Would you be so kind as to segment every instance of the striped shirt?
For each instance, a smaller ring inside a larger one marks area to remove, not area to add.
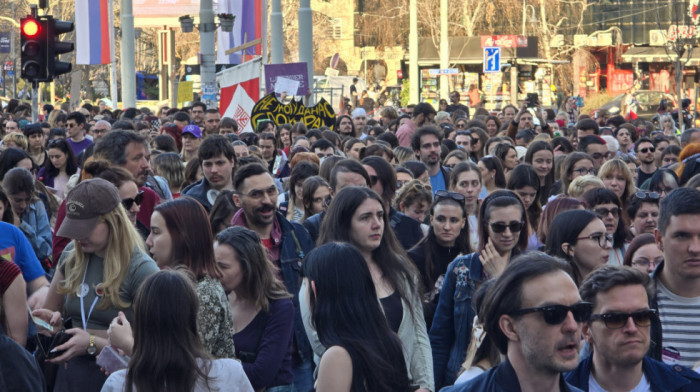
[[[690,298],[678,296],[665,287],[661,281],[657,279],[657,295],[663,338],[662,337],[664,353],[670,347],[680,352],[680,360],[673,361],[664,356],[664,361],[672,364],[677,363],[692,368],[700,359],[700,297]]]

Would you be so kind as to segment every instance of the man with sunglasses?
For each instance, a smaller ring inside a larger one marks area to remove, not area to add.
[[[671,366],[655,360],[646,355],[651,343],[650,331],[652,322],[657,318],[657,311],[649,307],[654,294],[654,286],[650,277],[644,273],[629,267],[614,266],[606,265],[592,272],[582,284],[579,291],[582,299],[593,304],[593,311],[589,321],[583,325],[583,336],[593,352],[580,362],[578,366],[566,376],[566,381],[585,391],[700,391],[700,374],[681,366]]]
[[[84,150],[94,142],[85,136],[86,131],[85,127],[86,123],[86,118],[83,113],[76,111],[69,114],[67,117],[66,123],[68,136],[67,140],[73,151],[76,158]]]
[[[489,391],[581,391],[565,381],[562,373],[572,370],[577,366],[582,323],[588,320],[591,312],[591,304],[581,300],[575,283],[567,272],[566,264],[560,260],[540,252],[531,252],[520,256],[511,261],[486,294],[478,318],[483,321],[484,329],[496,347],[505,358],[501,364],[465,383],[446,388],[441,391],[468,391],[472,392]]]
[[[278,211],[277,204],[278,189],[272,176],[264,165],[257,163],[251,163],[237,168],[233,181],[234,192],[233,201],[239,209],[232,218],[231,225],[245,227],[257,233],[269,257],[279,270],[279,274],[289,293],[294,294],[293,301],[295,309],[294,320],[294,359],[293,368],[296,390],[309,390],[313,388],[313,378],[312,369],[313,353],[304,328],[299,307],[299,295],[301,279],[301,266],[304,258],[313,248],[313,243],[308,232],[301,224],[287,220],[283,214]]]
[[[634,150],[636,158],[638,159],[640,164],[637,170],[638,175],[636,184],[639,189],[643,183],[653,176],[653,175],[658,169],[655,163],[655,148],[653,142],[647,137],[639,138],[635,144]]]

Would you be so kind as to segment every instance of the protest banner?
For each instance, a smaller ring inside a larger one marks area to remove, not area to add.
[[[259,120],[267,119],[273,121],[276,125],[289,124],[293,124],[299,122],[303,122],[308,129],[317,128],[323,126],[334,127],[336,115],[330,104],[323,97],[316,105],[309,107],[305,106],[303,102],[294,100],[287,104],[283,104],[278,100],[274,92],[267,95],[257,102],[253,108],[251,122],[256,125]]]

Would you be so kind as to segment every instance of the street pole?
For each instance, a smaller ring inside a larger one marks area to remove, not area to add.
[[[200,22],[199,26],[201,62],[200,66],[201,88],[201,101],[209,107],[216,107],[216,74],[215,63],[216,59],[215,54],[215,34],[216,26],[214,21],[213,0],[202,0],[200,3]]]
[[[449,53],[448,30],[448,7],[447,0],[440,0],[440,66],[441,70],[447,69],[449,64]],[[449,94],[449,77],[441,72],[440,79],[440,98],[446,98]]]
[[[135,46],[134,27],[133,4],[132,0],[121,0],[121,56],[121,71],[122,95],[123,109],[136,107],[135,70]],[[114,103],[116,110],[117,102]]]
[[[32,103],[32,123],[37,123],[38,121],[38,112],[39,108],[38,93],[38,82],[34,81],[32,81],[32,94],[32,98],[31,96]]]
[[[13,88],[13,94],[12,98],[16,98],[17,96],[16,73],[17,75],[18,68],[16,65],[16,60],[17,56],[16,56],[15,33],[15,28],[13,28],[11,32],[11,42],[12,64],[12,68],[13,76],[12,74]],[[16,17],[15,12],[15,2],[13,1],[11,5],[13,19],[17,18]]]
[[[526,37],[526,0],[523,0],[522,5],[523,3],[522,16],[522,31],[521,35]]]
[[[310,6],[310,0],[300,0],[300,4],[298,14],[299,38],[299,62],[307,62],[308,70],[309,91],[308,100],[308,104],[311,105],[314,101],[312,85],[314,81],[313,77],[314,73],[313,44],[313,35],[312,14]]]
[[[419,91],[420,77],[418,67],[418,39],[417,16],[417,0],[410,0],[409,7],[409,79],[410,83],[409,96],[409,103],[417,104],[420,101],[419,96]]]
[[[271,64],[280,64],[284,62],[283,55],[283,33],[282,28],[283,18],[281,8],[281,0],[272,0],[272,5],[270,21],[271,37],[271,42],[270,46],[271,54]]]

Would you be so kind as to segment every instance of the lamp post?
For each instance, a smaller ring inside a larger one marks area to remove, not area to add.
[[[677,101],[677,118],[680,131],[683,132],[685,127],[683,119],[682,101],[683,97],[683,74],[685,65],[689,62],[692,52],[697,40],[697,34],[690,34],[691,26],[686,26],[685,21],[683,3],[677,4],[672,23],[675,22],[675,26],[676,32],[674,40],[669,40],[665,46],[667,53],[671,52],[675,54],[674,65],[678,96]],[[691,110],[694,121],[696,108],[694,106]],[[670,28],[674,28],[673,24]]]

